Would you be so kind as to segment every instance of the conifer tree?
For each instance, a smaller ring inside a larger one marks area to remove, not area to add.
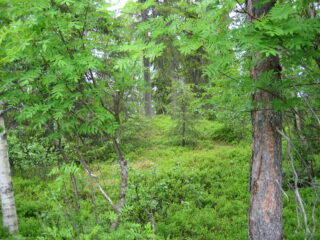
[[[276,91],[272,88],[281,78],[281,69],[278,56],[271,56],[267,57],[263,56],[258,52],[252,54],[252,59],[254,63],[253,69],[251,70],[250,75],[253,81],[258,82],[268,78],[268,85],[262,86],[262,89],[253,93],[253,102],[256,109],[252,110],[253,138],[253,148],[251,164],[250,187],[251,197],[249,215],[249,240],[279,240],[283,239],[282,220],[282,194],[281,190],[282,182],[282,145],[280,132],[282,125],[282,118],[281,113],[275,110],[272,105],[274,100],[280,97],[280,92]],[[245,3],[249,21],[255,21],[267,14],[274,5],[276,1],[268,1],[267,3],[257,0],[249,0]]]

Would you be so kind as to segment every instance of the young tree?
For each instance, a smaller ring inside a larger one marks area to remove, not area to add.
[[[196,116],[192,105],[194,101],[194,94],[190,85],[186,85],[182,82],[177,82],[174,86],[176,90],[175,102],[171,102],[170,111],[171,115],[176,118],[176,124],[172,130],[172,132],[177,140],[178,144],[183,146],[190,145],[195,145],[196,143],[197,132],[195,128],[196,122]]]
[[[3,43],[4,55],[9,66],[19,65],[21,69],[12,68],[12,76],[3,80],[9,92],[19,88],[22,93],[17,96],[16,103],[21,103],[23,108],[17,117],[21,123],[27,122],[30,127],[36,130],[47,126],[53,122],[54,129],[50,138],[57,140],[65,139],[69,140],[76,136],[87,138],[97,136],[103,136],[113,143],[112,145],[120,166],[120,175],[121,179],[118,202],[110,202],[118,217],[112,224],[111,229],[116,229],[119,223],[121,211],[125,203],[128,178],[128,172],[127,161],[122,152],[119,137],[123,100],[131,86],[136,84],[133,77],[135,70],[131,58],[124,53],[117,51],[121,41],[121,33],[110,25],[116,24],[109,11],[105,10],[103,1],[82,0],[77,2],[71,1],[42,2],[42,6],[30,1],[18,1],[12,5],[12,9],[17,10],[16,20],[6,30],[5,40]],[[19,48],[17,42],[24,46]],[[19,21],[20,17],[25,22]],[[12,96],[7,98],[13,100]],[[14,45],[14,49],[9,47]]]

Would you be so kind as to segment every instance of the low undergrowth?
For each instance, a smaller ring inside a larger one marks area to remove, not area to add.
[[[14,185],[16,201],[19,218],[20,234],[10,237],[4,229],[0,228],[0,239],[50,240],[70,239],[115,240],[123,239],[134,240],[161,239],[184,240],[224,240],[247,239],[247,218],[249,199],[249,175],[250,143],[236,139],[227,131],[225,137],[219,138],[225,128],[224,124],[200,120],[197,128],[200,133],[196,140],[196,145],[181,147],[170,136],[170,130],[174,125],[174,121],[164,115],[147,122],[148,130],[133,132],[136,138],[126,137],[145,143],[135,148],[134,143],[126,147],[130,170],[127,203],[122,213],[122,221],[117,231],[109,232],[111,222],[115,219],[115,215],[108,203],[99,192],[96,183],[91,181],[78,164],[68,164],[53,168],[45,178],[41,175],[24,177],[17,174],[14,178]],[[118,166],[115,162],[102,160],[91,164],[92,169],[99,178],[102,186],[114,200],[118,193]],[[298,229],[294,196],[291,190],[287,190],[288,199],[284,197],[284,225],[285,239],[292,240],[303,239],[303,225]],[[309,215],[312,201],[309,188],[305,188],[300,192],[304,198]],[[70,179],[70,175],[76,179],[77,189],[76,194]],[[319,206],[317,206],[315,214],[319,220]],[[315,237],[320,239],[320,234],[318,229]]]

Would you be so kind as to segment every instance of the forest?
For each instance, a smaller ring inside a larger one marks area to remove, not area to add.
[[[320,236],[320,0],[54,0],[0,0],[0,217],[0,240],[7,240],[284,240],[318,240]]]

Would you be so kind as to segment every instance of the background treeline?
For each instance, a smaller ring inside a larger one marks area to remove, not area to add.
[[[226,0],[222,1],[146,1],[128,2],[124,8],[116,11],[107,10],[111,6],[100,0],[0,0],[0,103],[5,124],[20,232],[12,237],[1,225],[0,239],[231,239],[247,239],[251,127],[251,111],[271,107],[282,114],[283,156],[284,239],[320,239],[320,231],[316,223],[319,219],[320,133],[320,51],[319,2],[315,0],[277,1],[268,14],[253,22],[247,21],[250,16],[243,1]],[[278,56],[281,67],[281,80],[273,83],[275,72],[264,72],[258,81],[252,81],[252,70],[259,60],[256,53],[262,58]],[[271,104],[266,102],[254,103],[251,96],[259,90],[277,95]]]

